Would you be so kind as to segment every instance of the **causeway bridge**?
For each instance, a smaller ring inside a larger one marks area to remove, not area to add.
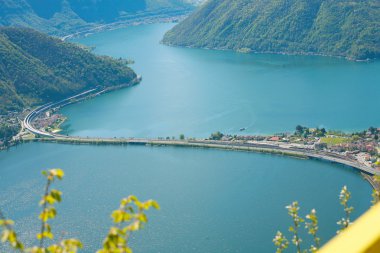
[[[327,152],[320,152],[313,150],[309,150],[298,148],[286,148],[276,145],[264,144],[257,142],[252,143],[233,141],[216,141],[200,139],[192,140],[176,140],[156,139],[134,138],[109,138],[79,137],[56,135],[44,137],[35,141],[61,143],[79,144],[102,145],[133,145],[168,146],[184,147],[205,148],[257,152],[291,156],[299,158],[308,158],[322,160],[345,165],[357,169],[362,172],[369,175],[380,175],[380,172],[371,167],[367,166],[345,156]]]
[[[191,147],[246,151],[268,153],[291,156],[301,158],[308,158],[322,160],[345,165],[356,169],[368,175],[380,175],[380,171],[360,163],[355,160],[345,156],[334,153],[323,151],[318,151],[311,149],[306,149],[294,147],[286,147],[274,143],[232,141],[222,141],[199,139],[184,140],[160,139],[138,138],[106,138],[84,137],[67,136],[43,131],[35,128],[32,123],[35,118],[40,114],[55,107],[63,106],[68,103],[73,99],[77,99],[85,96],[97,90],[93,89],[55,103],[50,103],[39,107],[29,113],[24,119],[23,124],[26,129],[37,136],[33,141],[62,143],[79,144],[104,145],[141,145],[164,146]]]

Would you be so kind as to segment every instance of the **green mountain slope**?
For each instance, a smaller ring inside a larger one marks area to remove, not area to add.
[[[14,28],[0,28],[0,114],[4,114],[11,110],[20,110],[26,106],[44,103],[57,100],[97,86],[102,86],[104,87],[118,85],[127,84],[136,78],[136,74],[128,67],[123,63],[108,57],[97,56],[73,44],[61,41],[30,29]]]
[[[380,0],[374,0],[244,0],[210,0],[190,16],[167,33],[162,41],[166,44],[180,46],[222,49],[230,49],[238,51],[301,54],[315,54],[339,56],[360,60],[370,58],[380,57]]]
[[[78,30],[91,28],[98,24],[106,24],[112,22],[131,19],[135,15],[143,16],[158,15],[168,16],[188,12],[194,8],[194,0],[0,0],[0,25],[5,26],[19,26],[32,28],[55,35],[62,35],[77,32]]]

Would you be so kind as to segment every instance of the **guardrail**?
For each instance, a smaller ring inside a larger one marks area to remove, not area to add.
[[[334,238],[319,250],[318,253],[380,253],[380,203],[379,203],[368,211],[358,219],[350,226],[344,231]]]

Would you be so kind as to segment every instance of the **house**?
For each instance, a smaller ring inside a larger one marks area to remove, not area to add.
[[[280,139],[280,137],[276,136],[274,136],[270,138],[269,137],[268,141],[279,141]]]
[[[373,152],[375,150],[375,146],[372,144],[367,144],[366,146],[366,150],[369,152]]]

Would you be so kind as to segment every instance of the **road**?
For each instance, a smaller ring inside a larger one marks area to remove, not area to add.
[[[39,130],[34,127],[32,123],[35,118],[40,114],[53,108],[64,104],[69,101],[86,95],[98,89],[93,89],[89,90],[62,100],[58,102],[45,104],[31,111],[25,118],[22,125],[32,133],[40,136],[51,137],[55,137],[55,135],[44,131]]]

